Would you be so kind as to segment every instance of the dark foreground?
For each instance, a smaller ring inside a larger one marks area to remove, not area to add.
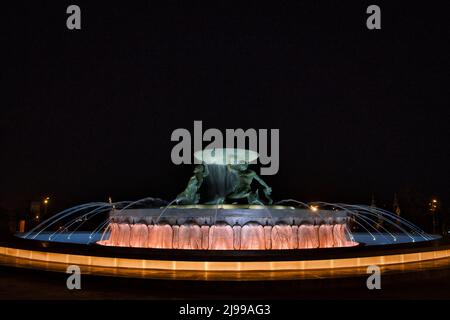
[[[369,290],[366,286],[366,276],[358,276],[349,278],[320,279],[277,281],[238,282],[208,282],[161,280],[117,278],[86,275],[82,275],[81,282],[82,290],[68,290],[66,286],[67,274],[1,266],[0,271],[0,299],[116,299],[210,299],[225,300],[248,299],[355,299],[450,299],[450,267],[421,271],[381,275],[381,290]]]

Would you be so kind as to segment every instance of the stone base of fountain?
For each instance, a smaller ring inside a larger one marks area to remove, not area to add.
[[[358,245],[357,243],[348,239],[347,222],[348,218],[344,211],[321,210],[316,212],[309,210],[280,206],[276,207],[224,205],[220,206],[179,206],[157,209],[142,209],[118,210],[110,213],[110,222],[104,237],[98,244],[108,246],[147,248],[172,249],[216,250],[273,250],[343,247]]]

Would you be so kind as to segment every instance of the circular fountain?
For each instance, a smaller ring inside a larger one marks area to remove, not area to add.
[[[450,247],[446,244],[439,246],[436,237],[427,234],[400,216],[376,207],[322,202],[305,203],[291,199],[274,203],[271,197],[272,188],[248,166],[258,158],[257,152],[240,149],[207,149],[194,154],[198,162],[185,189],[172,202],[150,197],[134,201],[124,201],[112,203],[98,202],[84,204],[62,211],[18,238],[11,246],[0,246],[0,263],[2,256],[26,263],[42,264],[57,269],[66,264],[82,264],[92,273],[106,273],[112,275],[143,276],[182,279],[192,277],[205,280],[215,278],[219,279],[270,278],[285,277],[292,272],[296,276],[301,272],[312,270],[327,270],[335,275],[336,269],[359,268],[370,265],[396,265],[450,257]]]
[[[257,153],[249,150],[224,148],[226,149],[207,149],[195,153],[194,157],[201,163],[196,168],[185,190],[169,206],[158,208],[134,209],[125,208],[111,211],[107,239],[99,241],[100,245],[170,249],[237,250],[268,250],[320,248],[352,246],[358,244],[351,240],[347,228],[348,217],[344,210],[319,210],[314,207],[305,209],[279,205],[271,205],[271,188],[253,171],[248,168],[249,163],[255,162],[258,157]],[[258,189],[253,188],[254,184],[263,189],[264,199],[260,198]],[[244,200],[247,204],[238,204]]]

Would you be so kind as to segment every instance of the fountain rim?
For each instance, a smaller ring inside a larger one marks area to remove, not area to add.
[[[350,269],[352,274],[374,264],[393,269],[403,270],[404,265],[419,263],[426,262],[450,258],[450,236],[412,244],[400,244],[382,245],[370,248],[359,246],[343,248],[301,249],[285,250],[245,250],[241,251],[217,250],[144,249],[121,247],[105,247],[98,245],[90,245],[51,243],[45,241],[25,239],[18,239],[0,242],[0,264],[21,268],[27,268],[57,272],[65,272],[68,265],[79,265],[90,274],[114,277],[124,277],[206,281],[213,280],[241,281],[246,280],[275,280],[298,279],[302,272],[313,274],[323,272],[325,277],[333,277],[340,274],[348,276]]]
[[[445,249],[450,252],[450,236],[437,236],[433,239],[415,242],[373,245],[368,246],[363,243],[348,247],[339,247],[304,249],[231,250],[172,249],[141,248],[104,246],[94,243],[89,244],[67,243],[22,238],[18,233],[4,241],[0,241],[0,247],[6,247],[18,249],[25,249],[59,253],[70,253],[89,256],[98,256],[122,258],[154,258],[172,260],[197,261],[203,259],[210,261],[260,261],[266,261],[275,259],[280,261],[301,260],[308,260],[335,259],[354,257],[363,258],[381,254],[386,255],[405,253],[427,252]]]

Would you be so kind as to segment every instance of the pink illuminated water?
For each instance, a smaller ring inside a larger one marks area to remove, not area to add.
[[[343,247],[353,246],[358,244],[347,239],[347,228],[345,224],[327,225],[302,225],[298,226],[282,224],[273,226],[263,226],[256,223],[250,223],[243,226],[232,226],[225,224],[221,224],[210,226],[201,226],[194,224],[177,225],[173,226],[166,224],[155,225],[116,223],[110,223],[109,228],[109,239],[100,241],[98,244],[112,246],[150,248],[173,249],[244,250],[268,250],[305,249],[320,248]]]
[[[240,250],[260,250],[265,249],[265,244],[264,227],[258,224],[247,224],[242,227],[241,231],[240,240]]]
[[[178,248],[183,249],[202,249],[202,234],[200,226],[193,224],[184,225],[180,226],[178,238]]]
[[[228,225],[214,225],[210,227],[209,234],[209,245],[208,249],[217,250],[234,250],[234,235],[232,227]]]

